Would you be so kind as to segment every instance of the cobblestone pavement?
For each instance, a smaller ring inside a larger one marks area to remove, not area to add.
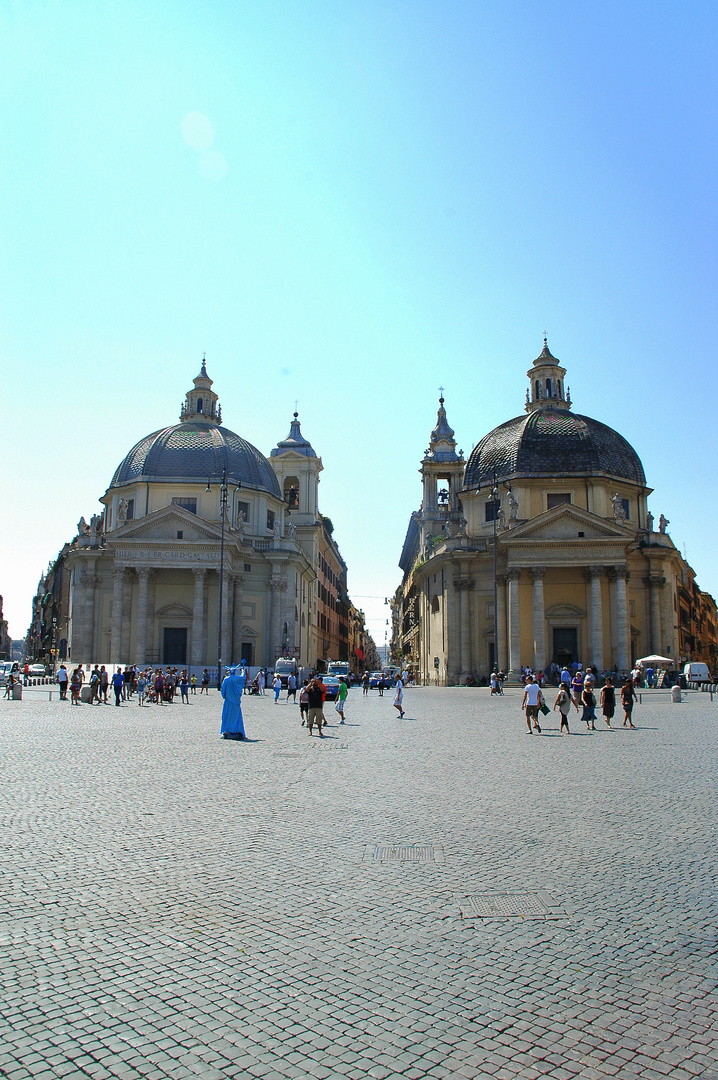
[[[636,712],[637,729],[584,732],[572,715],[573,736],[562,738],[550,717],[541,736],[528,737],[515,690],[493,701],[486,690],[429,688],[406,691],[407,718],[399,720],[388,696],[351,691],[344,728],[331,722],[326,739],[308,738],[295,705],[245,697],[246,743],[219,740],[219,695],[162,708],[72,706],[27,693],[24,702],[0,702],[1,945],[4,1004],[0,1026],[0,1075],[13,1078],[329,1078],[538,1078],[718,1080],[716,908],[716,802],[718,703],[697,692],[676,706],[661,692],[646,694]],[[482,894],[491,894],[488,910],[524,912],[524,917],[480,918]]]

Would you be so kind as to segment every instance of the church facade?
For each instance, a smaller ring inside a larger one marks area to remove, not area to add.
[[[271,666],[279,655],[295,657],[301,666],[321,667],[326,635],[319,626],[317,584],[320,555],[332,543],[317,505],[321,459],[303,436],[296,412],[288,436],[271,451],[269,458],[222,424],[221,408],[204,362],[181,408],[180,422],[139,440],[123,459],[102,499],[103,513],[79,523],[77,536],[62,556],[64,573],[70,576],[65,655],[74,662],[177,665],[197,669],[232,663]],[[348,607],[345,566],[343,579],[336,578],[332,602],[341,615]]]
[[[713,598],[697,589],[694,574],[670,539],[664,516],[656,523],[646,504],[650,492],[639,456],[621,435],[592,418],[575,414],[565,380],[566,370],[550,352],[545,338],[543,350],[530,369],[524,413],[489,432],[464,460],[447,420],[443,397],[421,468],[423,495],[421,507],[411,518],[400,561],[404,576],[395,601],[395,646],[421,683],[457,684],[488,676],[496,666],[518,680],[522,668],[545,670],[549,665],[579,662],[625,674],[637,658],[653,653],[680,662],[699,658],[715,669],[716,607]]]

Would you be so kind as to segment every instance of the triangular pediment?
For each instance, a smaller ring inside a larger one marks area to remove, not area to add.
[[[503,543],[511,543],[518,540],[534,541],[573,540],[579,539],[608,540],[619,540],[625,543],[630,538],[631,532],[611,520],[599,517],[575,505],[566,503],[556,507],[521,524],[502,536]]]
[[[172,504],[161,508],[145,517],[126,522],[111,534],[112,540],[125,541],[134,539],[143,541],[156,540],[176,540],[178,530],[183,533],[182,539],[186,541],[219,541],[221,536],[220,524],[208,521],[177,505]]]

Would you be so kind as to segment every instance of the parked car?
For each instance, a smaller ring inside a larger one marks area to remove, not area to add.
[[[384,675],[383,671],[375,671],[370,673],[370,688],[377,688],[384,679]]]
[[[7,661],[2,661],[0,664],[0,685],[6,685],[7,683],[8,675],[15,669],[17,669],[17,662]]]
[[[44,677],[46,673],[45,665],[38,663],[29,665],[29,677],[33,678]]]
[[[712,683],[713,681],[709,669],[705,663],[695,662],[685,664],[683,673],[687,682],[704,683]]]
[[[337,698],[339,689],[339,680],[336,676],[322,675],[322,681],[326,687],[326,700],[334,700]]]

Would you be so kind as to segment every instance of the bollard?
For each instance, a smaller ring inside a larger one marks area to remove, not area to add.
[[[13,686],[12,700],[22,700],[22,684],[18,681],[16,681]]]
[[[672,689],[671,694],[673,703],[679,703],[682,701],[681,690],[679,686],[675,685]]]

